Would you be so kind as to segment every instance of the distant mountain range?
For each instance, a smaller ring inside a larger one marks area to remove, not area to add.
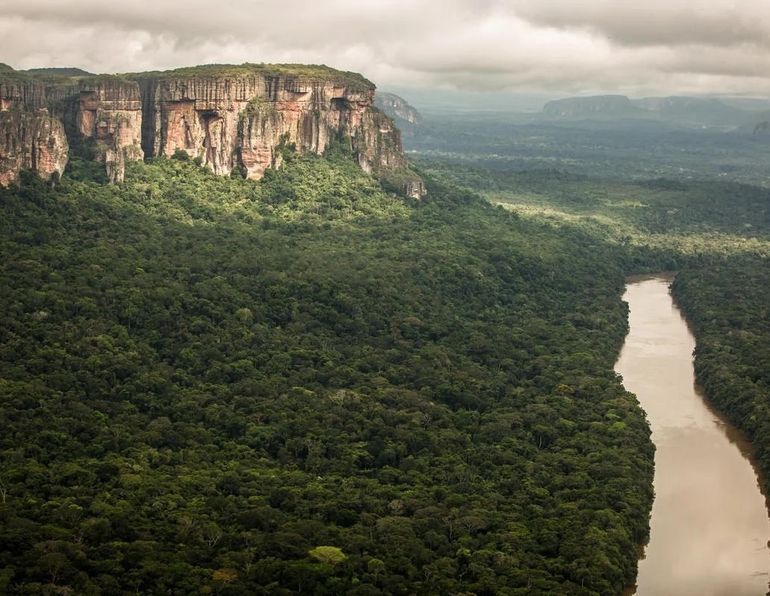
[[[602,95],[598,96],[568,98],[551,101],[544,106],[542,114],[550,119],[563,120],[585,120],[589,119],[602,120],[631,119],[653,120],[690,125],[712,126],[730,128],[749,126],[754,126],[761,120],[759,111],[729,104],[719,99],[711,98],[680,96],[633,99],[623,95]]]

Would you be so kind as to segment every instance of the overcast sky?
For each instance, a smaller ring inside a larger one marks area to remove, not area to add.
[[[361,72],[382,87],[432,87],[558,94],[617,92],[633,95],[703,93],[770,95],[770,0],[212,0],[0,0],[0,60],[16,68],[47,66],[78,66],[94,72],[127,72],[207,63],[278,62],[324,63],[334,67]]]

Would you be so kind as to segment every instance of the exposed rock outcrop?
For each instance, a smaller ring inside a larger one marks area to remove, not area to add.
[[[110,78],[96,77],[82,81],[79,90],[78,106],[75,110],[77,129],[82,138],[94,139],[96,143],[96,159],[105,163],[108,179],[112,182],[120,182],[124,180],[125,162],[132,160],[141,160],[144,156],[141,146],[142,124],[142,102],[138,83],[131,81],[123,81]]]
[[[414,136],[423,125],[424,121],[422,116],[417,109],[407,102],[404,98],[392,93],[382,92],[378,90],[375,95],[375,106],[393,120],[398,128],[406,137]]]
[[[370,109],[365,112],[361,128],[361,135],[354,139],[360,167],[366,171],[373,174],[379,178],[388,186],[394,190],[403,192],[408,197],[419,199],[427,193],[422,179],[415,175],[409,170],[402,146],[400,132],[391,119],[377,109]]]
[[[397,173],[412,184],[401,188],[407,194],[423,196],[424,189],[418,177],[408,171],[398,131],[391,122],[373,107],[375,85],[358,76],[322,68],[316,73],[293,73],[291,68],[276,71],[260,66],[251,68],[244,66],[241,71],[203,69],[201,73],[190,73],[188,69],[141,78],[144,112],[143,148],[146,156],[170,156],[181,149],[217,173],[226,175],[237,169],[253,180],[261,178],[267,169],[281,166],[281,146],[291,146],[301,153],[322,154],[334,139],[347,139],[362,169],[381,177]]]
[[[141,144],[141,100],[137,83],[117,81],[109,77],[92,77],[76,80],[66,77],[48,77],[41,80],[21,73],[15,73],[0,80],[0,114],[13,112],[37,114],[44,110],[50,119],[55,120],[59,128],[67,133],[72,141],[91,139],[95,140],[96,158],[105,164],[110,182],[122,181],[126,161],[132,159],[142,159]],[[8,179],[15,179],[18,173],[4,170],[0,175]],[[0,156],[4,163],[18,163],[3,151]],[[33,162],[32,169],[47,178],[50,173],[38,169],[37,162]],[[6,127],[15,120],[7,116],[3,119]]]
[[[45,180],[61,176],[67,164],[69,147],[63,125],[60,120],[49,115],[46,109],[34,110],[25,110],[16,108],[0,111],[0,185],[7,185],[17,180],[20,170],[32,170]]]
[[[375,105],[381,110],[394,120],[399,119],[413,125],[420,125],[422,122],[422,116],[417,110],[403,98],[395,94],[381,91],[377,91],[375,98]]]
[[[281,167],[281,147],[291,147],[302,153],[323,154],[335,139],[348,143],[361,167],[407,195],[418,198],[425,194],[421,179],[409,170],[402,149],[400,133],[391,120],[373,107],[375,86],[359,75],[341,72],[322,66],[244,64],[240,66],[204,66],[165,72],[117,76],[54,76],[38,77],[16,72],[0,72],[0,110],[47,110],[63,124],[74,146],[91,139],[97,160],[104,162],[111,182],[122,182],[126,162],[146,157],[171,156],[182,150],[217,174],[228,175],[235,170],[254,180],[262,177],[268,168]]]

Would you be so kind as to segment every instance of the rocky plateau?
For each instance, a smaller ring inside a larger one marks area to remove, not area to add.
[[[267,169],[281,167],[282,148],[292,148],[301,153],[321,154],[336,140],[348,144],[360,167],[409,197],[420,198],[426,193],[421,179],[409,169],[402,148],[400,132],[391,119],[374,107],[375,86],[363,77],[321,66],[244,64],[239,66],[216,65],[120,76],[37,74],[0,68],[0,184],[6,185],[16,180],[21,170],[32,170],[46,180],[62,175],[70,154],[85,145],[93,149],[93,158],[104,164],[110,183],[122,182],[128,161],[164,156],[169,157],[182,150],[220,176],[238,172],[250,179],[260,179]]]

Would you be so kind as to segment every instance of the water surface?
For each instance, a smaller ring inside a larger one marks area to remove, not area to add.
[[[656,494],[651,516],[651,535],[639,568],[636,591],[629,591],[642,596],[718,596],[765,595],[768,590],[770,559],[767,543],[770,538],[770,525],[765,500],[760,491],[748,444],[741,434],[710,409],[695,384],[692,357],[694,338],[669,293],[670,277],[629,281],[624,298],[630,305],[630,331],[615,368],[623,378],[625,387],[636,394],[649,419],[656,448],[654,485]]]

